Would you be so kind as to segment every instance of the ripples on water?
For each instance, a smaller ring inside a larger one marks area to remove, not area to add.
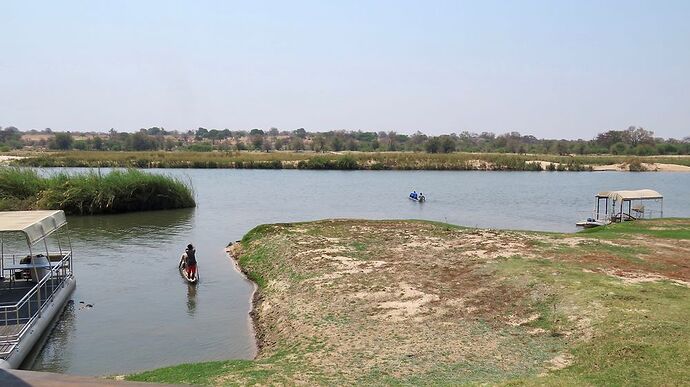
[[[73,305],[69,306],[34,365],[35,369],[81,374],[118,374],[168,365],[208,360],[252,357],[254,348],[247,315],[252,287],[236,273],[223,248],[258,224],[334,218],[418,218],[472,226],[553,231],[575,231],[574,223],[592,208],[594,193],[605,190],[647,188],[656,189],[665,195],[666,216],[690,216],[690,174],[647,173],[451,172],[412,171],[151,170],[191,181],[198,196],[196,209],[91,217],[68,217],[75,254],[75,270],[77,282]],[[180,255],[189,241],[197,246],[201,281],[196,287],[188,285],[178,274],[177,263]],[[412,189],[425,192],[429,202],[420,205],[406,198]],[[81,309],[79,301],[94,304],[93,308]],[[42,174],[56,170],[41,170]]]

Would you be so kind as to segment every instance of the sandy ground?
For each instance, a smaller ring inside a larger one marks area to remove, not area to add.
[[[690,172],[690,166],[679,165],[675,164],[655,163],[642,163],[642,166],[648,170],[646,171],[669,172]],[[629,171],[627,163],[620,163],[622,164],[599,165],[592,166],[594,171]]]
[[[647,171],[664,172],[690,172],[690,166],[678,165],[679,164],[656,163],[642,163],[642,165]],[[606,171],[629,172],[629,166],[625,163],[618,163],[620,164],[598,165],[591,165],[593,171]],[[530,161],[541,165],[542,169],[546,170],[552,164],[558,167],[560,163],[554,163],[542,160]]]
[[[26,157],[16,156],[4,155],[0,155],[0,163],[4,163],[9,162],[11,161],[25,158]]]
[[[647,171],[662,172],[690,172],[690,166],[662,163],[642,163],[642,165]],[[620,164],[598,165],[591,165],[593,171],[606,171],[629,172],[629,166],[625,163],[618,163]],[[492,170],[493,164],[479,160],[471,160],[467,163],[477,170]],[[528,163],[538,163],[544,171],[552,164],[557,167],[561,164],[559,163],[540,160],[532,160]]]

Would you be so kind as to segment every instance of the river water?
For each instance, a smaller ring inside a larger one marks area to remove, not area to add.
[[[148,170],[177,177],[192,182],[199,206],[194,209],[89,217],[68,217],[74,251],[77,286],[73,299],[32,364],[31,369],[87,375],[109,375],[127,373],[169,365],[210,360],[251,358],[256,351],[248,315],[252,285],[237,272],[223,250],[228,243],[237,240],[257,224],[337,218],[393,219],[408,218],[442,221],[466,226],[572,232],[576,231],[574,224],[592,210],[594,193],[605,190],[651,188],[664,194],[664,216],[690,217],[690,174],[672,173],[558,172],[339,171],[265,170]],[[186,244],[192,242],[196,245],[201,279],[197,287],[187,285],[177,272],[178,260]],[[405,198],[413,189],[424,192],[428,200],[421,205]],[[53,173],[58,169],[42,169],[41,173]]]

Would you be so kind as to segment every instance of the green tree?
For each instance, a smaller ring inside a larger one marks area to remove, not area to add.
[[[438,138],[437,137],[433,137],[433,138],[428,139],[424,145],[426,152],[431,153],[438,153],[440,149],[440,142]]]
[[[199,127],[196,132],[194,136],[198,139],[202,139],[207,138],[207,137],[209,133],[208,129],[202,128],[204,127]]]
[[[266,152],[270,152],[273,148],[273,146],[271,142],[267,139],[263,139],[262,145],[261,146],[261,150],[265,151]]]
[[[288,147],[291,150],[295,151],[299,151],[304,150],[304,142],[302,138],[296,135],[292,137],[291,138]]]
[[[102,150],[103,148],[103,140],[101,137],[97,136],[93,139],[93,149],[96,150]]]
[[[261,150],[264,142],[265,142],[264,137],[261,135],[252,135],[250,139],[253,149],[257,150]]]
[[[19,141],[21,138],[21,132],[16,127],[10,126],[0,130],[0,143],[7,143],[11,141]]]
[[[438,138],[438,151],[444,153],[450,153],[454,152],[456,148],[456,144],[455,141],[452,136],[447,135],[443,135]]]
[[[138,132],[133,134],[128,137],[128,148],[129,148],[135,151],[141,151],[152,150],[157,148],[155,140],[150,136],[142,132]]]
[[[323,152],[325,149],[326,144],[326,140],[325,137],[320,134],[319,134],[312,139],[312,150],[316,152]]]
[[[278,150],[282,150],[286,147],[287,141],[283,138],[276,138],[274,144],[275,149]]]
[[[302,139],[304,139],[307,137],[307,133],[305,129],[304,128],[300,128],[293,131],[293,135],[294,135]]]
[[[339,151],[343,150],[344,145],[342,140],[337,136],[334,136],[331,142],[331,148],[335,151]]]
[[[53,149],[64,150],[68,150],[72,147],[74,140],[72,135],[68,132],[66,133],[56,133],[51,142],[49,142],[49,148]]]
[[[621,142],[618,142],[611,146],[610,150],[611,154],[618,155],[625,154],[627,150],[627,147],[625,143]]]

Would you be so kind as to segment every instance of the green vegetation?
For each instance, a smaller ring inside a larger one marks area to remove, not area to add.
[[[0,167],[0,210],[63,209],[66,213],[80,215],[114,213],[194,207],[195,203],[192,190],[189,185],[177,179],[160,175],[145,173],[137,170],[113,171],[104,175],[95,171],[73,175],[62,173],[47,177],[39,176],[35,171],[28,169]]]
[[[687,311],[690,307],[689,288],[666,281],[637,284],[629,284],[597,274],[590,274],[577,265],[564,265],[558,262],[548,261],[537,267],[522,260],[511,260],[501,263],[505,272],[524,277],[523,270],[528,270],[542,284],[548,284],[551,289],[561,288],[555,295],[556,309],[561,305],[568,305],[572,308],[586,310],[596,305],[600,315],[593,321],[583,321],[587,326],[584,334],[593,336],[587,341],[571,340],[569,351],[570,364],[562,369],[553,371],[542,377],[534,375],[507,381],[511,385],[674,385],[688,379],[690,373],[685,365],[690,359],[690,325],[687,321]],[[562,321],[567,320],[567,316],[561,316]],[[553,334],[560,334],[556,328]]]
[[[627,162],[629,171],[634,172],[642,172],[647,171],[647,169],[642,163],[639,159],[628,159]]]
[[[212,150],[229,151],[251,150],[269,152],[274,150],[299,152],[305,150],[320,152],[335,151],[386,152],[405,151],[434,153],[472,152],[495,153],[574,155],[605,154],[646,156],[655,155],[690,155],[690,136],[683,139],[666,139],[655,137],[653,132],[642,128],[632,126],[624,130],[610,130],[599,134],[591,140],[572,140],[538,139],[533,136],[512,132],[498,135],[489,132],[475,133],[467,131],[436,136],[428,136],[418,131],[411,135],[380,131],[376,132],[348,131],[308,132],[302,128],[290,131],[273,128],[267,131],[259,129],[244,130],[214,129],[201,128],[180,132],[157,127],[143,128],[135,133],[118,132],[112,129],[107,133],[90,132],[86,133],[54,133],[50,130],[21,132],[16,127],[9,127],[0,132],[0,144],[13,149],[18,149],[27,146],[36,149],[118,151],[147,151],[170,150],[204,152]]]
[[[608,239],[622,239],[634,235],[646,235],[658,238],[673,239],[690,240],[690,225],[685,218],[665,218],[662,220],[640,220],[633,222],[627,222],[615,224],[605,227],[600,227],[583,230],[582,234]]]
[[[687,250],[690,246],[690,219],[665,219],[612,225],[575,234],[480,230],[422,221],[327,221],[259,226],[248,233],[234,251],[243,270],[258,283],[260,295],[253,314],[261,351],[255,361],[237,360],[179,365],[128,376],[128,380],[212,385],[283,384],[351,385],[421,385],[495,384],[512,385],[679,385],[690,379],[690,319],[690,272],[687,265]]]
[[[24,154],[26,158],[15,160],[14,165],[37,167],[91,167],[148,168],[238,168],[271,169],[330,169],[351,170],[355,169],[376,170],[488,170],[521,171],[589,171],[593,166],[623,163],[666,163],[690,166],[690,157],[649,157],[631,158],[627,156],[566,156],[544,155],[524,155],[493,153],[461,153],[439,154],[404,152],[365,152],[331,153],[326,154],[309,152],[248,152],[122,152],[70,151],[66,152],[36,153]],[[549,162],[544,169],[537,161]]]

